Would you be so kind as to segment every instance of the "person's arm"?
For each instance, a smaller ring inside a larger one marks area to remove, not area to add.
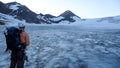
[[[25,38],[26,42],[25,44],[27,47],[30,43],[29,36],[26,32],[26,37]]]

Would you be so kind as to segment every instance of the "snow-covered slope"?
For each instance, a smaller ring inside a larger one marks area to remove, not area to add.
[[[49,14],[44,14],[46,15],[41,14],[37,15],[38,20],[39,19],[43,19],[45,22],[46,20],[48,24],[68,24],[72,23],[77,22],[78,18],[80,20],[82,19],[69,10],[68,10],[58,16],[53,16]],[[77,19],[77,20],[76,21],[76,19]]]
[[[14,2],[14,4],[13,5],[9,5],[9,9],[13,10],[14,11],[19,9],[19,6],[22,6],[19,4]]]
[[[21,22],[25,23],[25,21],[21,21],[17,19],[16,19],[13,17],[12,16],[0,13],[0,21],[5,23],[6,26],[17,26],[18,23]]]
[[[1,10],[0,8],[0,13],[2,13],[13,16],[15,18],[19,19],[20,20],[24,20],[29,23],[40,23],[38,24],[42,23],[40,22],[45,23],[45,21],[41,19],[36,18],[37,14],[36,13],[32,11],[24,5],[20,4],[21,3],[13,2],[7,3],[5,4],[0,1],[0,6]]]
[[[73,25],[79,26],[84,28],[88,28],[89,30],[89,28],[96,29],[96,28],[103,29],[109,29],[107,28],[112,29],[120,29],[120,16],[116,16],[112,17],[107,17],[103,18],[89,19],[80,19],[82,20],[76,19],[77,21],[73,23],[70,24]]]

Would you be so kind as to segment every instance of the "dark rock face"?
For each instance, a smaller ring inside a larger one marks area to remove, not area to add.
[[[7,3],[7,6],[18,5],[20,6],[16,6],[19,8],[16,10],[14,10],[9,14],[16,17],[14,18],[17,18],[21,20],[23,20],[23,19],[27,21],[25,22],[33,23],[37,23],[46,22],[42,20],[40,20],[36,18],[37,14],[33,12],[25,6],[20,4],[16,2],[10,2],[12,3]]]
[[[2,13],[6,14],[10,13],[10,9],[5,5],[7,4],[5,4],[0,1],[0,13]]]

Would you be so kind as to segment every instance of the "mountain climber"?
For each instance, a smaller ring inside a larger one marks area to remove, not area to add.
[[[10,68],[24,68],[24,63],[26,59],[27,61],[27,57],[25,51],[26,51],[26,47],[30,44],[28,33],[26,33],[24,29],[25,29],[25,24],[21,23],[18,23],[18,25],[20,33],[20,37],[21,43],[24,47],[23,49],[16,51],[11,51],[11,59]]]

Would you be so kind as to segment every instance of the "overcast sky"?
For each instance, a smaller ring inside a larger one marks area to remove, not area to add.
[[[55,16],[57,16],[64,12],[64,11],[69,10],[70,10],[77,15],[82,18],[98,18],[102,17],[115,16],[120,15],[120,0],[0,0],[1,1],[5,3],[11,2],[15,1],[23,5],[25,5],[30,9],[38,14],[40,13],[45,14],[51,14]]]

